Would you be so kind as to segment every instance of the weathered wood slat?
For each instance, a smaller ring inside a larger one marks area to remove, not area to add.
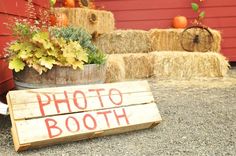
[[[52,94],[56,94],[56,96],[60,96],[64,94],[64,91],[67,91],[68,97],[72,96],[74,92],[78,90],[83,91],[86,96],[86,97],[90,97],[97,96],[96,92],[94,91],[90,91],[88,90],[95,89],[103,89],[106,91],[101,91],[100,94],[101,96],[108,95],[108,90],[112,88],[123,91],[122,92],[122,94],[128,93],[139,92],[144,92],[151,91],[147,81],[129,81],[125,82],[111,83],[106,85],[102,84],[98,84],[86,85],[64,87],[50,88],[36,89],[26,90],[22,90],[19,95],[19,91],[10,91],[8,94],[9,97],[10,95],[11,101],[15,105],[25,103],[29,103],[38,102],[37,97],[37,93],[44,94],[44,93],[48,93],[51,98]],[[42,97],[42,101],[47,101],[47,97]],[[115,94],[115,93],[116,92],[112,93]]]
[[[19,145],[17,145],[17,150],[21,150],[21,145],[26,145],[29,147],[37,147],[38,145],[45,144],[43,145],[49,144],[47,140],[52,139],[50,144],[60,143],[65,141],[67,139],[61,139],[73,136],[74,140],[79,140],[85,137],[90,138],[124,132],[128,131],[141,129],[148,128],[155,124],[159,123],[161,120],[158,110],[155,103],[150,104],[142,105],[135,106],[123,107],[117,109],[113,109],[106,110],[111,112],[115,110],[118,113],[122,113],[122,109],[125,109],[126,115],[128,119],[128,124],[125,119],[120,119],[120,125],[116,120],[114,114],[110,114],[109,123],[109,127],[103,116],[97,114],[102,111],[96,111],[88,113],[80,113],[67,115],[57,116],[49,118],[44,118],[28,120],[16,121],[16,127],[18,135]],[[49,133],[46,128],[45,121],[47,119],[52,119],[56,121],[58,126],[62,131],[60,135],[55,137],[52,135],[57,135],[57,129],[51,129],[52,136],[49,137]],[[86,120],[85,124],[82,119],[87,114],[89,114],[96,118],[96,122],[97,126],[96,130],[89,130],[83,125],[86,124],[91,127],[95,124],[93,120]],[[70,130],[74,131],[78,130],[77,124],[75,124],[75,121],[78,121],[80,125],[80,130],[76,132],[69,132],[68,128],[66,128],[65,123],[67,120],[69,124],[68,126]],[[124,126],[129,126],[125,129],[123,129]],[[68,116],[71,119],[69,123]],[[73,118],[78,119],[76,120],[72,119]],[[113,129],[110,131],[107,129]],[[34,131],[31,130],[34,129]]]
[[[96,131],[102,131],[108,128],[117,128],[124,126],[128,125],[127,124],[125,119],[120,120],[120,126],[117,122],[115,116],[112,115],[114,114],[109,114],[111,117],[109,123],[109,127],[104,119],[104,116],[96,114],[101,111],[95,111],[93,112],[72,114],[59,116],[53,116],[53,117],[28,120],[24,120],[18,121],[16,122],[16,126],[20,140],[19,140],[22,144],[39,141],[50,139],[48,135],[47,129],[45,129],[45,119],[53,119],[57,121],[57,125],[58,127],[62,127],[63,133],[59,136],[62,137],[73,135],[77,134],[76,133],[76,132],[71,133],[66,132],[68,131],[65,125],[65,120],[69,117],[73,117],[77,119],[78,121],[82,121],[81,119],[83,118],[85,114],[89,114],[93,116],[93,117],[97,119],[97,123],[98,129],[97,127]],[[160,119],[160,116],[159,116],[155,113],[145,113],[145,116],[143,112],[151,112],[155,111],[156,112],[157,110],[156,104],[152,103],[154,104],[141,105],[137,106],[123,107],[117,109],[109,109],[105,111],[110,111],[116,110],[117,112],[118,113],[123,114],[122,109],[124,108],[126,112],[126,116],[128,117],[129,124],[130,126],[135,125],[141,124],[147,122],[157,122],[157,119]],[[94,130],[90,130],[90,131],[82,124],[81,123],[80,130],[79,134],[95,132]],[[71,120],[72,125],[71,123],[70,129],[74,129],[73,130],[77,129],[77,127],[75,123]],[[87,125],[93,126],[93,121],[88,119],[87,121]],[[31,128],[36,129],[32,132],[29,132],[33,129]],[[26,132],[28,131],[29,133]]]
[[[12,124],[12,132],[16,152],[32,148],[42,147],[48,145],[102,136],[154,127],[156,125],[161,121],[161,117],[147,81],[134,81],[132,82],[124,82],[109,84],[103,84],[80,86],[53,88],[40,89],[16,91],[12,91],[8,93],[7,98]]]
[[[30,118],[34,118],[42,116],[39,108],[39,104],[37,102],[35,103],[27,103],[13,106],[14,115],[14,119],[17,120]],[[87,104],[85,104],[84,100],[82,97],[78,97],[77,100],[80,105],[81,108],[79,108],[74,104],[74,100],[72,99],[69,100],[70,105],[71,113],[78,112],[82,112],[94,110],[101,109],[101,104],[98,97],[87,97]],[[142,104],[154,102],[154,100],[153,96],[151,92],[142,92],[140,93],[135,93],[123,94],[123,98],[122,106],[132,105],[136,105],[137,103]],[[65,113],[68,113],[68,108],[66,103],[62,104],[60,104],[60,113],[58,113],[53,102],[52,101],[49,105],[44,107],[45,116],[57,115]],[[102,96],[101,99],[103,102],[103,109],[111,108],[120,107],[120,105],[115,105],[109,100],[109,96]],[[120,101],[120,95],[112,95],[112,99],[115,101]],[[87,108],[84,107],[87,105]],[[61,99],[63,98],[58,98]]]

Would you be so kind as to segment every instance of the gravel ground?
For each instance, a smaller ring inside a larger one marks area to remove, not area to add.
[[[230,70],[230,76],[222,79],[201,79],[189,81],[158,80],[154,79],[149,80],[163,120],[159,125],[152,129],[145,130],[110,136],[86,140],[43,148],[39,149],[22,152],[18,154],[14,151],[12,139],[10,133],[10,128],[11,126],[9,117],[0,116],[0,155],[51,155],[65,155],[63,156],[85,155],[170,155],[236,155],[236,68]]]

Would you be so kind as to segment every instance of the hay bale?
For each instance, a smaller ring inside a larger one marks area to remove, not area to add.
[[[118,55],[113,54],[115,55],[109,55],[107,61],[106,77],[106,81],[104,82],[111,83],[109,82],[114,82],[123,81],[125,78],[125,67],[123,59],[123,56],[121,55],[116,54]]]
[[[205,53],[197,52],[174,52],[165,51],[161,52],[155,52],[149,53],[154,56],[154,75],[159,78],[165,78],[184,79],[188,79],[196,77],[221,77],[226,76],[227,73],[229,69],[229,65],[227,59],[226,61],[225,57],[218,53],[210,52]]]
[[[152,51],[184,51],[184,50],[181,45],[181,34],[183,31],[183,29],[153,29],[149,31],[150,35],[151,43],[151,47]],[[210,29],[210,30],[213,35],[214,41],[210,50],[208,51],[216,52],[220,52],[221,46],[220,48],[221,42],[221,36],[220,32],[216,30]],[[196,49],[195,51],[197,51]]]
[[[151,44],[148,32],[147,31],[139,30],[117,30],[112,32],[104,34],[98,37],[95,42],[95,45],[102,50],[108,54],[116,54],[135,53],[145,53],[150,52],[151,48]]]
[[[147,78],[153,75],[153,69],[154,59],[153,55],[152,55],[141,53],[137,54],[110,54],[108,58],[107,64],[106,81],[107,82],[112,82],[121,81],[127,79],[136,79]]]
[[[153,56],[146,53],[147,54],[141,53],[137,53],[139,54],[125,54],[124,53],[123,58],[125,65],[125,71],[126,79],[138,79],[151,77],[153,74],[154,61]]]
[[[215,52],[220,52],[221,50],[221,40],[222,42],[221,32],[217,30],[211,29],[210,30],[213,36],[214,42],[213,41],[212,46],[210,50],[210,51]]]
[[[70,25],[81,27],[85,28],[88,32],[92,34],[92,33],[96,32],[99,34],[101,34],[113,31],[115,27],[115,22],[113,14],[111,12],[102,10],[96,10],[85,8],[55,8],[54,11],[56,13],[64,13],[67,15],[69,22]],[[97,20],[95,22],[91,22],[91,16],[92,14],[96,15]]]

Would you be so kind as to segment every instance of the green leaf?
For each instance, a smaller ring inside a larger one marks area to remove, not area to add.
[[[77,69],[78,68],[83,70],[84,68],[84,63],[80,61],[75,61],[72,66],[74,68],[72,69]]]
[[[34,54],[36,58],[40,58],[44,56],[46,56],[44,49],[37,48],[36,47],[35,52]]]
[[[88,55],[84,49],[80,46],[79,42],[75,41],[71,41],[62,49],[63,55],[66,59],[67,63],[66,64],[72,65],[74,69],[78,67],[81,69],[82,69],[84,62],[87,62],[88,60]]]
[[[53,44],[50,42],[49,37],[49,33],[47,32],[38,32],[40,33],[36,33],[33,37],[32,39],[34,43],[38,43],[42,44],[45,49],[54,49]]]
[[[99,50],[96,52],[89,52],[88,59],[87,65],[88,64],[105,64],[107,58],[105,53]]]
[[[202,19],[205,17],[205,12],[203,11],[199,14],[199,18]]]
[[[51,28],[50,31],[51,36],[58,38],[62,38],[66,40],[67,41],[78,41],[83,48],[84,49],[88,49],[93,52],[95,52],[97,51],[97,47],[92,43],[92,36],[85,30],[86,29],[73,27],[69,26],[71,27],[55,28]]]
[[[52,38],[52,42],[56,47],[60,47],[60,48],[64,47],[67,43],[66,40],[61,37],[62,38]]]
[[[14,57],[16,58],[11,59],[9,63],[9,69],[12,69],[13,70],[14,68],[15,72],[18,72],[24,69],[25,65],[25,64],[20,58]]]
[[[56,1],[57,0],[49,0],[50,2],[51,7],[53,7],[55,5]]]
[[[191,3],[192,9],[196,12],[198,12],[199,8],[199,5],[196,3]]]
[[[17,42],[15,42],[11,44],[10,45],[8,49],[13,52],[17,52],[22,48],[22,44]]]
[[[18,54],[18,57],[22,59],[26,59],[32,57],[33,55],[33,53],[32,53],[34,49],[33,45],[31,43],[25,42],[20,44],[21,46],[21,48]]]
[[[42,57],[39,61],[42,66],[44,66],[49,69],[52,69],[53,66],[56,62],[54,58],[50,57]]]

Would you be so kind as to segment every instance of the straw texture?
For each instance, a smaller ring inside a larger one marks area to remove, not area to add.
[[[150,33],[151,47],[152,51],[184,51],[184,50],[181,45],[181,35],[183,31],[183,29],[153,29],[148,32]],[[209,51],[216,52],[220,52],[221,46],[221,35],[219,31],[210,29],[211,32],[213,36],[214,40]]]
[[[136,53],[146,53],[151,51],[151,43],[149,35],[147,31],[141,30],[118,30],[108,33],[106,33],[98,37],[95,42],[95,45],[102,50],[108,54],[117,54]]]
[[[224,56],[218,53],[210,52],[205,53],[197,52],[179,52],[168,51],[164,52],[155,52],[149,53],[154,56],[154,75],[157,77],[167,78],[182,79],[188,79],[196,77],[222,77],[226,76],[229,69],[229,65],[228,62]]]
[[[92,34],[92,33],[96,32],[99,34],[101,34],[113,31],[115,27],[115,22],[113,14],[111,12],[102,10],[96,10],[85,8],[55,8],[54,11],[56,13],[64,13],[67,15],[69,22],[70,25],[81,27],[85,28],[88,32]],[[97,19],[95,23],[90,22],[90,18],[91,14],[95,14]]]
[[[208,52],[204,53],[200,52],[191,52],[169,51],[162,51],[142,54],[144,53],[132,54],[113,54],[109,55],[108,60],[108,65],[106,77],[106,82],[111,82],[122,81],[126,79],[138,79],[147,78],[153,76],[157,78],[172,79],[187,79],[200,78],[221,77],[225,77],[229,69],[229,65],[228,62],[223,55],[213,52]]]

